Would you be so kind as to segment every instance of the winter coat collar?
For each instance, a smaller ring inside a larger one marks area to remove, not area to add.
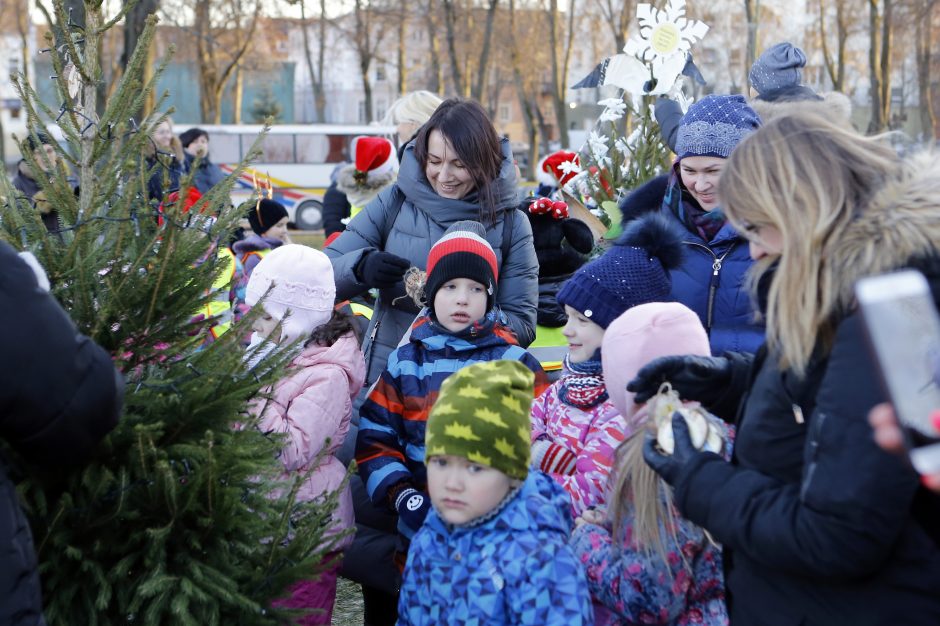
[[[936,203],[940,193],[940,164],[933,155],[920,154],[907,159],[870,199],[868,205],[858,210],[855,220],[826,253],[821,271],[821,284],[831,284],[840,290],[838,305],[843,313],[854,307],[854,284],[861,277],[885,272],[902,267],[916,260],[937,256],[940,243],[940,211]]]
[[[232,247],[237,256],[249,252],[267,250],[279,247],[284,243],[280,240],[261,236],[255,233],[251,233],[243,239],[234,243]]]
[[[430,185],[414,153],[414,142],[410,142],[404,149],[398,176],[398,185],[405,196],[417,209],[425,213],[433,221],[443,226],[462,220],[480,220],[480,206],[475,192],[463,199],[457,200],[444,198],[438,195]],[[517,203],[516,175],[509,140],[501,139],[503,158],[499,176],[495,182],[497,211],[502,212],[514,210]]]
[[[422,343],[427,350],[442,350],[449,348],[457,352],[476,350],[484,348],[517,343],[509,330],[497,322],[495,310],[491,310],[481,321],[475,323],[459,333],[453,333],[447,330],[434,320],[432,315],[426,311],[416,319],[411,331],[410,340],[415,343]]]
[[[570,535],[573,525],[570,513],[570,497],[552,478],[537,470],[531,470],[521,487],[509,501],[504,504],[499,513],[480,524],[471,524],[460,526],[448,526],[433,510],[428,516],[426,524],[434,533],[444,536],[458,536],[465,533],[488,532],[501,530],[520,531],[536,529]]]
[[[336,174],[336,185],[338,190],[346,194],[348,202],[353,206],[362,208],[378,195],[383,188],[395,181],[398,172],[392,171],[377,176],[370,173],[365,183],[360,184],[355,180],[356,168],[354,164],[346,164]]]
[[[686,233],[685,240],[706,245],[715,245],[740,239],[739,234],[727,220],[710,242],[706,241],[696,232],[691,231],[688,226],[682,220],[677,213],[677,208],[680,203],[696,203],[695,200],[682,184],[678,168],[679,161],[677,160],[673,167],[661,207],[662,211],[672,215],[684,228]]]
[[[312,342],[303,348],[301,352],[291,360],[291,368],[305,368],[315,365],[325,364],[338,366],[345,372],[350,382],[350,388],[358,389],[362,386],[365,376],[364,361],[355,336],[351,332],[342,336],[331,346],[322,346]]]

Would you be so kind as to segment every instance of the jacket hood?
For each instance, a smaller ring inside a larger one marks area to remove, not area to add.
[[[940,211],[936,200],[940,195],[940,163],[933,155],[922,153],[909,158],[901,164],[896,174],[888,179],[872,197],[868,205],[859,211],[854,221],[826,255],[822,278],[840,289],[838,304],[843,312],[854,307],[854,284],[860,278],[901,268],[916,260],[936,256],[940,239]]]
[[[355,180],[356,169],[354,164],[349,164],[340,168],[336,175],[337,189],[345,194],[350,205],[362,208],[378,195],[381,190],[396,180],[397,172],[393,171],[376,176],[370,173],[362,185]]]
[[[430,185],[414,153],[414,144],[412,140],[404,149],[397,181],[399,187],[409,201],[419,210],[427,214],[431,220],[441,225],[448,225],[459,220],[479,220],[480,210],[477,193],[473,192],[465,198],[459,200],[444,198],[438,195]],[[516,208],[517,202],[517,180],[509,141],[505,138],[500,141],[503,157],[499,175],[495,182],[497,215]]]
[[[350,393],[355,394],[362,387],[365,377],[365,364],[355,336],[351,332],[341,337],[331,346],[323,346],[313,343],[307,346],[292,360],[291,365],[302,368],[320,364],[330,364],[340,367],[346,374],[349,381]]]

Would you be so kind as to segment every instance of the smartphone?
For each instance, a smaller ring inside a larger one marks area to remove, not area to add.
[[[855,290],[867,333],[869,344],[879,368],[881,377],[902,427],[911,461],[915,469],[922,474],[940,473],[940,433],[931,422],[930,415],[940,408],[940,324],[940,319],[927,280],[919,271],[905,270],[861,279],[856,283]]]

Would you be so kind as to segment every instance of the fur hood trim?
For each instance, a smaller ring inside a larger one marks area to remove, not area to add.
[[[336,177],[337,189],[345,194],[351,205],[361,207],[365,206],[370,201],[377,196],[378,192],[397,179],[397,170],[378,175],[371,173],[367,176],[364,184],[358,183],[355,179],[356,169],[354,164],[349,164],[340,169]]]
[[[828,253],[822,273],[823,283],[840,289],[839,303],[846,311],[854,305],[854,284],[860,278],[903,268],[915,259],[937,255],[940,242],[940,205],[937,201],[940,196],[940,162],[934,154],[924,152],[910,157],[901,164],[896,174],[887,179]]]

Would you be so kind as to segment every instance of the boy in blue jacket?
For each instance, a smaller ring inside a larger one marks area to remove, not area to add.
[[[530,469],[529,407],[533,392],[534,374],[519,361],[498,360],[469,366],[445,379],[427,422],[425,440],[428,489],[433,508],[411,544],[399,601],[399,625],[464,624],[577,625],[594,623],[585,576],[567,543],[572,527],[567,494],[547,475]]]

